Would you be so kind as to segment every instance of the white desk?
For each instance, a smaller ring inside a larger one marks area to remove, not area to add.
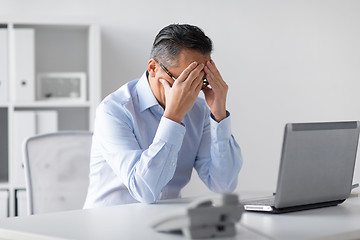
[[[94,209],[79,210],[55,213],[36,215],[25,217],[10,218],[0,222],[0,240],[4,239],[8,240],[17,239],[25,240],[29,239],[44,240],[72,239],[97,240],[120,239],[127,240],[131,239],[138,240],[155,240],[184,239],[184,236],[164,233],[159,233],[149,227],[150,222],[158,215],[178,208],[185,207],[190,200],[188,199],[176,199],[178,200],[164,201],[161,203],[148,205],[139,203],[135,204],[121,205],[113,207]],[[267,239],[255,233],[253,233],[240,225],[236,227],[238,233],[235,239]]]
[[[337,206],[311,210],[290,213],[275,215],[251,213],[247,213],[242,216],[241,223],[246,226],[260,230],[262,233],[275,239],[330,239],[332,236],[337,235],[337,237],[332,239],[360,239],[360,197],[351,197],[343,203]],[[358,238],[349,238],[351,237],[356,232]]]
[[[158,215],[177,208],[184,207],[188,200],[183,200],[167,201],[157,204],[148,205],[144,204],[131,204],[99,209],[81,210],[5,219],[7,220],[0,221],[0,239],[20,239],[24,240],[29,239],[99,239],[103,240],[110,239],[167,239],[184,239],[182,236],[163,233],[158,233],[149,227],[150,221]],[[266,239],[265,235],[270,239],[298,239],[327,238],[331,235],[339,234],[351,231],[358,231],[360,237],[360,198],[351,198],[339,206],[279,215],[274,215],[254,213],[244,213],[241,220],[241,224],[237,224],[237,233],[236,237],[226,239]],[[257,234],[248,230],[248,227],[260,232],[262,234]],[[339,235],[336,239],[341,239]],[[352,232],[353,235],[358,233]]]

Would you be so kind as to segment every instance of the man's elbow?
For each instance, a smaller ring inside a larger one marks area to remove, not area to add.
[[[139,187],[135,185],[134,185],[130,187],[129,191],[132,197],[138,201],[142,203],[149,204],[155,203],[157,201],[158,197],[149,187]]]
[[[142,196],[144,197],[140,197],[138,200],[139,202],[147,204],[152,204],[156,202],[157,200],[158,199],[153,196]]]
[[[213,183],[211,189],[214,192],[222,194],[228,193],[232,193],[236,188],[237,186],[237,179],[235,179],[235,180],[229,183],[230,182],[217,183]]]

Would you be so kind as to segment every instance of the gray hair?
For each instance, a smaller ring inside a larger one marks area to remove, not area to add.
[[[171,24],[161,30],[155,38],[151,52],[150,57],[168,66],[177,66],[177,57],[181,50],[185,48],[194,50],[199,52],[203,54],[210,54],[212,51],[212,42],[210,38],[206,36],[202,30],[198,27],[186,24]]]

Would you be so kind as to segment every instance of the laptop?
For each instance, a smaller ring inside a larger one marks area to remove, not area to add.
[[[281,213],[297,211],[337,205],[343,202],[350,196],[358,144],[360,121],[348,121],[346,122],[293,123],[288,123],[285,127],[281,158],[276,192],[273,196],[262,198],[250,199],[241,201],[246,211],[252,211],[274,213]]]

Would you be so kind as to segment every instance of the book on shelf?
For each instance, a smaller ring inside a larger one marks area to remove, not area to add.
[[[0,102],[6,102],[8,99],[8,32],[6,28],[2,29],[0,29]]]
[[[16,212],[16,216],[27,216],[27,201],[26,190],[24,189],[17,189],[16,192],[16,203],[17,207]]]
[[[14,170],[15,168],[13,181],[15,185],[21,187],[25,187],[25,177],[23,159],[23,144],[26,139],[33,136],[46,133],[55,132],[58,130],[58,114],[56,110],[41,110],[37,111],[14,111],[14,144],[15,150],[14,154],[15,162]]]
[[[0,219],[8,217],[8,209],[9,195],[8,190],[2,189],[0,189]]]
[[[14,30],[14,34],[15,68],[15,90],[14,95],[15,101],[35,101],[35,33],[34,29],[28,28],[24,29],[20,28],[16,28]]]

